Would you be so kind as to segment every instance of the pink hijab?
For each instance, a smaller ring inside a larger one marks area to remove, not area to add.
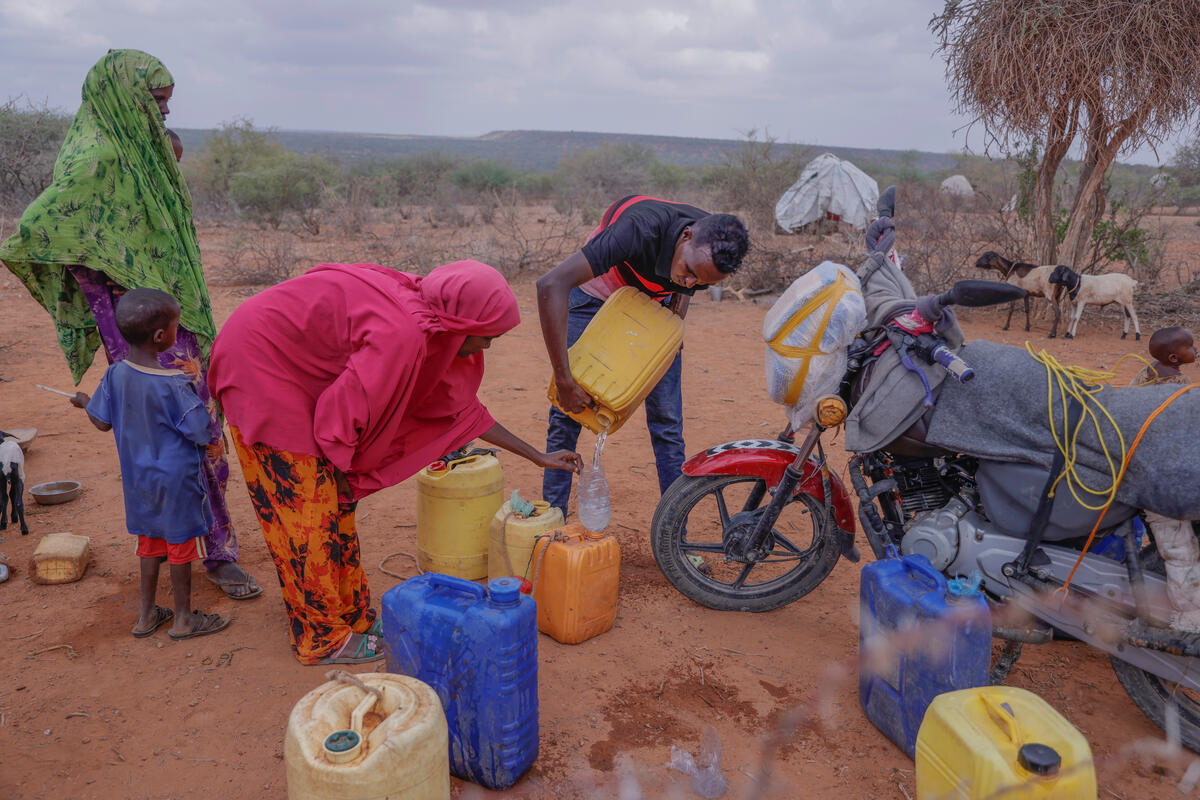
[[[494,268],[473,260],[442,265],[423,277],[371,264],[324,264],[246,300],[223,327],[214,345],[209,382],[225,413],[247,443],[259,442],[278,449],[324,457],[346,473],[357,498],[406,479],[429,463],[485,432],[495,422],[476,396],[484,372],[483,352],[462,358],[457,355],[467,336],[499,336],[521,321],[516,299],[505,279]]]

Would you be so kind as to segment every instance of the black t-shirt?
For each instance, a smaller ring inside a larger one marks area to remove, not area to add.
[[[617,201],[605,212],[598,231],[581,249],[596,277],[605,276],[606,282],[633,286],[660,301],[676,292],[691,296],[700,285],[690,288],[679,285],[670,279],[671,265],[677,241],[683,230],[709,213],[693,206],[635,194]]]

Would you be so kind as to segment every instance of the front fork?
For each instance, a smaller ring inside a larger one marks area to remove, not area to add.
[[[814,449],[818,451],[820,463],[826,522],[836,526],[832,512],[832,490],[827,462],[820,439],[825,428],[814,422],[808,431],[795,458],[786,468],[774,491],[770,502],[759,516],[755,526],[749,535],[742,539],[730,541],[726,555],[739,562],[752,563],[766,558],[773,548],[772,530],[782,510],[803,478],[804,468]],[[852,533],[843,536],[840,545],[842,554],[855,563],[859,560],[857,549],[854,545]],[[752,497],[753,503],[747,503],[747,507],[755,507],[766,491],[765,486],[759,486]],[[791,441],[790,426],[779,438],[783,441]]]

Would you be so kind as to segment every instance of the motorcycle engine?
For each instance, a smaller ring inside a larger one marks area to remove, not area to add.
[[[896,480],[900,503],[905,519],[901,550],[904,555],[920,554],[928,558],[935,569],[942,570],[949,566],[957,557],[959,546],[958,520],[972,507],[955,493],[955,486],[951,485],[952,474],[963,474],[953,470],[949,475],[943,459],[915,459],[893,462],[891,476]],[[960,489],[968,488],[955,481]]]
[[[901,542],[901,551],[903,555],[919,554],[925,556],[938,571],[946,569],[957,558],[959,547],[959,521],[972,507],[956,494],[941,508],[920,514],[906,525],[906,530]]]
[[[940,508],[950,499],[952,492],[940,474],[938,465],[934,459],[915,459],[910,461],[897,460],[892,466],[891,476],[896,481],[903,511],[906,519],[913,517],[922,513]]]

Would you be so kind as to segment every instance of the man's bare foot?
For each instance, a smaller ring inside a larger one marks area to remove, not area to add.
[[[245,600],[262,594],[262,590],[253,577],[247,573],[235,562],[223,562],[206,571],[208,579],[222,589],[228,597],[238,600]]]

